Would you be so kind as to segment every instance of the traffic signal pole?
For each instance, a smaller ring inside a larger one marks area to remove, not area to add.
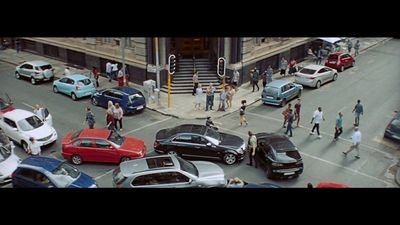
[[[170,109],[170,90],[171,76],[169,69],[168,71],[168,109]]]
[[[168,58],[168,109],[170,109],[170,93],[171,79],[171,75],[173,75],[175,73],[176,69],[176,56],[173,54],[171,54]]]

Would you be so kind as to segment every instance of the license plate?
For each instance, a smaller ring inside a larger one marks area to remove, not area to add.
[[[330,62],[330,64],[336,64],[336,62]]]
[[[287,175],[292,175],[296,172],[287,172],[289,173],[284,173],[285,177]]]
[[[272,99],[274,98],[270,96],[266,96],[267,99]]]
[[[139,106],[138,105],[137,110],[143,109],[143,106]]]

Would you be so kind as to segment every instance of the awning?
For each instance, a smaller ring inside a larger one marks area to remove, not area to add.
[[[325,37],[321,37],[317,38],[320,39],[326,42],[333,44],[337,42],[339,42],[343,40],[343,38],[339,38]]]

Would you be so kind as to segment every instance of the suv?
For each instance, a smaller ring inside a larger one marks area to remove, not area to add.
[[[276,177],[288,177],[286,178],[298,177],[303,171],[303,162],[301,157],[298,151],[296,146],[285,136],[280,134],[259,133],[256,134],[257,140],[257,145],[255,157],[256,163],[265,169],[266,174],[267,178],[272,179]]]
[[[156,156],[127,161],[121,163],[118,168],[113,171],[113,183],[114,187],[148,188],[166,188],[203,187],[226,187],[226,181],[224,172],[221,167],[211,162],[199,161],[195,161],[191,162],[174,155],[164,155],[162,156]]]
[[[15,77],[19,80],[22,76],[23,77],[30,79],[31,82],[34,86],[38,81],[51,80],[51,82],[54,78],[54,68],[47,62],[37,60],[39,61],[31,61],[25,62],[20,65],[16,67]]]

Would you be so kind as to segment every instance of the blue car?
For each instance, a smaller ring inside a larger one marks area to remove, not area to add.
[[[287,80],[276,80],[267,84],[264,89],[262,93],[261,99],[264,104],[278,105],[283,106],[292,99],[301,96],[303,90],[303,86],[299,84],[293,83],[291,81]]]
[[[96,181],[89,176],[81,172],[76,168],[64,161],[53,158],[38,156],[32,156],[22,161],[12,175],[12,183],[14,188],[96,188],[97,186]]]
[[[108,104],[108,101],[112,101],[113,104],[118,103],[123,108],[124,114],[131,113],[144,110],[146,107],[146,102],[144,97],[142,93],[138,90],[134,88],[128,87],[112,87],[114,88],[103,89],[96,92],[92,97],[92,104],[96,106],[101,106],[107,108]]]
[[[74,74],[76,75],[71,75],[65,76],[53,82],[53,92],[56,93],[60,92],[70,96],[75,101],[79,98],[85,97],[88,96],[92,96],[96,91],[96,89],[93,82],[87,77],[83,75],[79,74]]]

